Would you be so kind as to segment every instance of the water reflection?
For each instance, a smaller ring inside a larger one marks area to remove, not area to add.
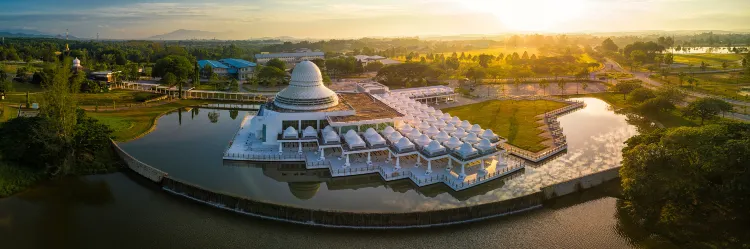
[[[383,188],[390,191],[403,194],[412,191],[417,193],[423,197],[434,198],[442,194],[447,194],[459,201],[463,201],[476,196],[483,195],[492,190],[502,187],[507,180],[511,180],[523,174],[524,170],[519,171],[497,180],[475,187],[461,191],[455,191],[443,184],[436,184],[423,187],[419,187],[406,178],[398,181],[385,181],[377,174],[373,174],[344,177],[332,177],[329,170],[325,169],[310,170],[305,168],[305,164],[261,164],[237,161],[225,161],[224,165],[228,167],[251,167],[261,169],[265,176],[279,182],[283,182],[287,183],[290,193],[299,200],[308,200],[313,198],[318,192],[321,185],[325,185],[327,191],[354,190],[369,188]]]
[[[70,228],[75,226],[80,220],[80,210],[85,207],[94,208],[114,203],[114,199],[108,183],[100,180],[90,180],[72,177],[52,181],[26,192],[21,193],[14,197],[21,202],[26,203],[24,206],[39,213],[39,218],[30,223],[23,222],[25,219],[23,209],[17,209],[7,205],[0,205],[0,231],[7,229],[12,236],[28,237],[37,234],[46,234],[43,239],[36,240],[34,247],[39,248],[54,248],[58,245],[63,244],[75,245],[76,241],[73,237],[78,236]],[[16,227],[36,227],[34,234],[16,233]]]
[[[221,155],[239,127],[242,118],[232,119],[233,111],[212,109],[208,112],[218,114],[214,121],[207,115],[198,115],[199,108],[190,109],[192,119],[179,121],[180,113],[171,113],[161,117],[156,130],[142,138],[122,145],[125,150],[140,160],[166,171],[173,177],[217,191],[231,193],[259,200],[309,208],[357,211],[395,212],[449,208],[474,205],[518,197],[539,191],[541,187],[618,166],[621,160],[621,150],[626,139],[637,134],[644,121],[621,113],[615,113],[608,104],[598,99],[582,98],[587,104],[585,108],[566,115],[559,119],[568,140],[569,150],[543,163],[531,166],[521,173],[467,190],[456,192],[441,184],[418,188],[407,180],[390,182],[385,182],[376,174],[362,176],[331,178],[328,170],[306,170],[304,166],[279,163],[265,164],[254,164],[243,162],[226,162],[221,159]],[[238,118],[253,114],[247,111],[236,111]]]

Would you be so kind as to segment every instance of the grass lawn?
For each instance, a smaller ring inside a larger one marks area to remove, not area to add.
[[[737,54],[710,54],[674,54],[674,63],[689,64],[694,65],[693,70],[699,69],[701,62],[705,62],[711,68],[718,69],[722,69],[721,65],[723,61],[729,64],[729,68],[738,68],[742,66],[736,62],[742,59],[742,56]]]
[[[101,106],[106,105],[124,105],[136,103],[141,103],[149,99],[154,98],[161,95],[156,93],[144,92],[129,90],[116,89],[109,92],[103,93],[85,93],[79,94],[79,105],[93,106],[97,104]]]
[[[92,117],[97,119],[103,123],[109,125],[114,131],[115,140],[120,141],[127,141],[133,139],[150,130],[155,123],[157,117],[164,113],[181,107],[205,103],[205,101],[195,100],[180,100],[182,101],[156,106],[118,111],[88,112],[87,114]]]
[[[565,104],[553,101],[543,100],[524,100],[520,101],[502,100],[491,100],[483,102],[469,105],[443,109],[443,112],[447,112],[454,116],[467,120],[473,124],[478,124],[483,128],[488,129],[492,129],[495,133],[508,139],[508,143],[523,149],[536,152],[544,149],[548,147],[540,143],[547,139],[537,136],[543,131],[536,128],[541,125],[536,122],[541,119],[536,116],[552,110],[564,107]]]
[[[30,93],[43,91],[43,89],[40,85],[29,83],[25,83],[21,82],[13,81],[13,92],[17,93],[21,93],[30,92]]]
[[[681,87],[687,90],[715,95],[718,95],[736,99],[747,99],[747,97],[739,94],[742,87],[750,87],[750,82],[742,79],[742,76],[737,73],[716,73],[714,74],[695,74],[693,75],[698,81],[696,85],[688,85],[687,78],[684,80]],[[658,78],[663,82],[667,82],[675,85],[679,85],[679,77],[673,73],[664,79]]]
[[[13,194],[23,190],[32,185],[43,178],[43,174],[29,169],[5,165],[3,162],[0,162],[0,198],[9,196]]]
[[[608,71],[604,73],[600,73],[596,74],[596,77],[606,77],[610,79],[623,79],[632,78],[633,76],[632,74],[628,73],[621,72],[617,71]]]
[[[4,122],[12,118],[17,117],[18,113],[18,111],[17,106],[12,105],[7,103],[0,103],[0,123]]]

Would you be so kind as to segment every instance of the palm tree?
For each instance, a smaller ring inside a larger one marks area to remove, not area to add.
[[[585,94],[586,90],[588,87],[589,86],[587,81],[584,81],[581,86],[581,87],[584,91]]]
[[[565,81],[562,79],[558,79],[557,81],[557,85],[560,89],[562,94],[564,95],[565,94],[564,90],[565,86]]]
[[[546,95],[546,88],[549,84],[548,80],[543,78],[544,79],[542,79],[538,82],[538,86],[543,89],[543,95]]]

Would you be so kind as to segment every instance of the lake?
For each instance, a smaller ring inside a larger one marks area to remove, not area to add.
[[[385,231],[367,231],[317,228],[256,219],[205,206],[161,191],[158,186],[130,172],[61,179],[9,198],[0,199],[0,240],[6,248],[248,248],[256,247],[275,248],[323,247],[336,248],[369,247],[417,248],[482,247],[535,248],[634,248],[630,234],[620,223],[624,220],[617,214],[618,200],[617,182],[560,199],[553,205],[518,215],[470,224],[438,228]],[[325,170],[308,172],[296,164],[266,164],[226,163],[221,160],[221,154],[247,112],[194,109],[171,113],[160,118],[156,130],[140,139],[122,144],[123,148],[141,160],[168,172],[172,176],[209,188],[273,202],[306,207],[358,211],[400,211],[421,210],[471,205],[505,199],[537,191],[540,186],[619,165],[623,140],[638,133],[638,129],[627,116],[614,113],[602,100],[585,98],[588,107],[559,118],[570,145],[567,153],[541,165],[529,166],[523,173],[473,189],[457,192],[440,185],[418,189],[407,182],[383,182],[378,175],[347,178],[330,178]]]

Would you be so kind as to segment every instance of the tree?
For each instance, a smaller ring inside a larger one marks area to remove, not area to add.
[[[640,83],[641,82],[631,81],[623,81],[613,86],[614,91],[618,92],[622,94],[623,94],[623,100],[626,100],[627,95],[629,94],[636,89],[642,87]]]
[[[615,44],[611,38],[608,38],[603,41],[601,46],[602,48],[603,49],[607,51],[614,52],[618,51],[619,47]]]
[[[209,78],[210,76],[214,74],[214,72],[213,68],[210,64],[206,63],[202,71],[203,74],[205,78]]]
[[[230,90],[233,92],[238,92],[239,90],[239,85],[237,80],[233,78],[230,82]]]
[[[686,77],[686,74],[684,72],[680,72],[679,74],[678,72],[678,77],[680,85],[681,87]]]
[[[544,89],[543,90],[543,94],[546,95],[546,88],[549,87],[550,83],[547,79],[541,79],[538,84],[540,88]]]
[[[58,138],[54,145],[58,145],[72,144],[75,134],[75,130],[77,123],[77,115],[76,111],[78,103],[76,97],[76,95],[81,86],[77,85],[72,85],[70,81],[70,65],[64,64],[57,67],[50,83],[45,85],[45,91],[43,94],[43,104],[44,108],[41,108],[41,115],[49,118],[48,129]],[[59,172],[66,174],[71,172],[71,168],[75,165],[75,153],[77,152],[70,147],[57,148],[60,157],[55,174]]]
[[[698,84],[698,80],[694,77],[690,76],[691,77],[688,77],[687,82],[690,86],[691,84],[693,89]]]
[[[742,248],[749,244],[750,236],[747,227],[750,222],[750,199],[750,174],[746,171],[750,161],[750,124],[742,123],[725,123],[694,127],[682,127],[667,129],[661,129],[635,136],[627,140],[623,153],[622,167],[620,171],[625,212],[633,215],[638,227],[630,230],[644,231],[649,238],[657,237],[677,243],[676,248]]]
[[[285,72],[277,67],[273,66],[267,66],[262,68],[258,74],[258,78],[263,82],[270,85],[270,86],[274,86],[281,82],[283,82],[285,77],[286,77],[286,72]]]
[[[365,67],[366,71],[372,72],[376,72],[380,70],[384,65],[383,63],[378,61],[368,63]]]
[[[274,67],[281,70],[281,71],[285,71],[286,69],[286,63],[283,61],[277,58],[275,58],[270,60],[266,63],[266,67]]]
[[[237,116],[238,116],[239,112],[238,110],[230,110],[229,113],[230,117],[232,120],[236,120]]]
[[[177,77],[172,73],[171,72],[167,72],[162,78],[162,83],[168,86],[173,86],[177,81]]]
[[[645,52],[641,50],[634,50],[629,54],[630,58],[633,62],[644,63],[646,62],[647,56]]]
[[[656,97],[656,96],[655,92],[650,89],[641,87],[636,89],[632,91],[628,94],[627,101],[632,104],[639,104],[645,101]]]
[[[6,73],[4,71],[0,70],[0,96],[1,94],[10,92],[14,90],[12,80],[9,80]]]
[[[583,81],[581,85],[581,87],[584,91],[584,94],[589,86],[588,83],[588,81]]]
[[[492,59],[492,55],[482,54],[478,56],[479,64],[482,68],[488,68],[489,64],[489,63]]]
[[[479,67],[473,67],[468,70],[467,71],[465,76],[468,78],[473,80],[475,84],[478,84],[478,80],[484,78],[485,74],[485,70]]]
[[[694,101],[690,103],[687,107],[683,109],[683,115],[687,117],[691,117],[700,118],[701,122],[701,125],[703,125],[705,120],[709,120],[715,118],[719,114],[732,110],[732,105],[723,100],[717,98],[709,97],[707,98],[701,98]]]
[[[447,68],[452,70],[456,70],[459,68],[460,64],[459,59],[458,59],[454,57],[450,57],[446,59],[445,64]]]
[[[557,80],[557,85],[563,95],[565,94],[565,83],[564,78],[563,80],[562,78]]]
[[[726,70],[729,66],[727,62],[725,60],[721,65],[724,70]]]
[[[683,102],[686,97],[686,94],[675,87],[666,85],[661,87],[655,92],[655,93],[657,97],[661,97],[664,98],[674,105],[677,105]]]
[[[168,73],[172,73],[175,77],[177,81],[175,82],[182,82],[188,80],[193,73],[194,65],[186,57],[178,55],[170,55],[156,61],[156,63],[153,68],[152,74],[160,77],[164,77]]]
[[[675,63],[674,62],[674,57],[673,53],[666,53],[664,57],[663,62],[669,66],[671,69],[671,64]]]
[[[665,112],[673,110],[676,108],[670,101],[665,98],[661,97],[653,97],[646,100],[637,106],[637,109],[644,113],[653,112]],[[635,90],[638,91],[639,89],[643,89],[645,88],[640,88]]]

